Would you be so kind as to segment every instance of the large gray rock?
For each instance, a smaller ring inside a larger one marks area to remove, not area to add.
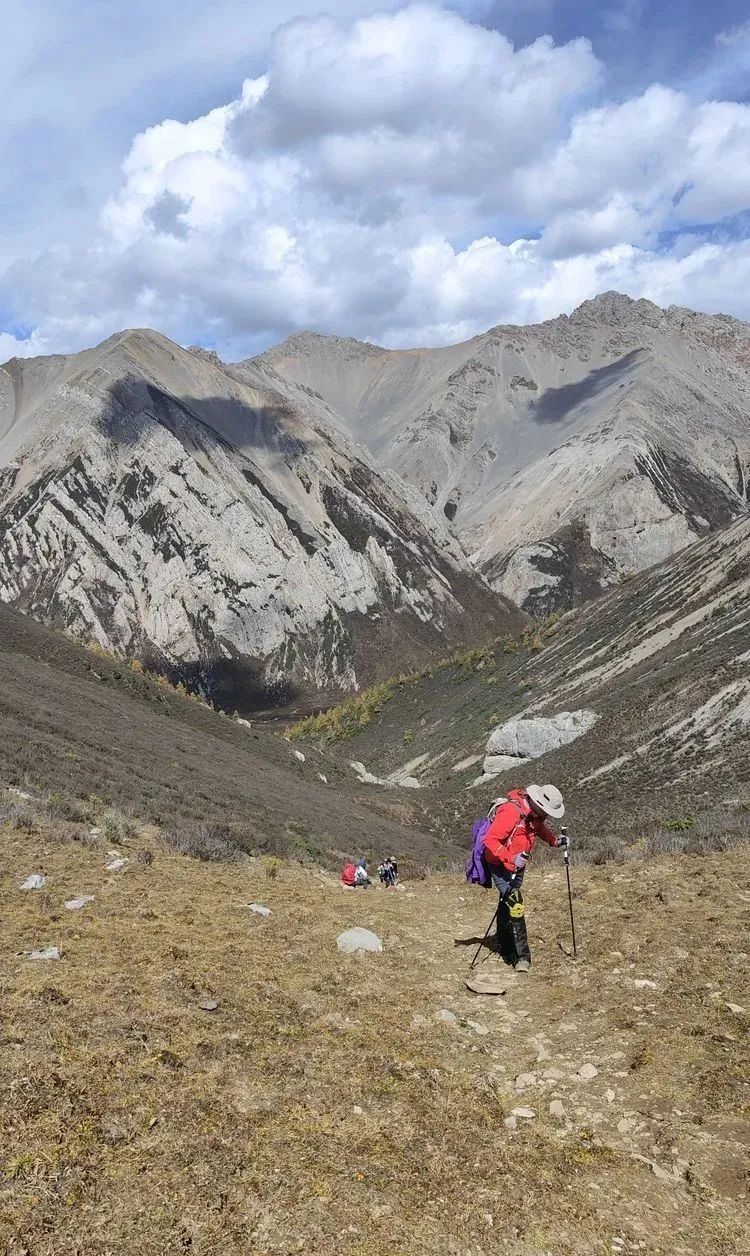
[[[382,952],[383,944],[376,934],[365,928],[355,927],[341,933],[336,940],[339,951],[348,954],[360,951],[373,952]]]
[[[490,758],[497,756],[509,756],[517,762],[537,758],[573,741],[591,729],[598,718],[595,712],[588,708],[574,711],[562,711],[552,716],[522,717],[512,719],[492,731],[487,743],[487,753]]]

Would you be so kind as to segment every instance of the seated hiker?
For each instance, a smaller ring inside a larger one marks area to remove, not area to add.
[[[522,790],[511,790],[506,799],[499,800],[484,837],[483,854],[494,885],[500,893],[497,933],[497,942],[504,959],[519,972],[529,972],[531,960],[521,889],[525,871],[536,841],[540,838],[554,848],[567,846],[567,837],[556,835],[548,826],[547,819],[561,819],[565,810],[562,794],[554,785],[532,785]]]
[[[344,886],[348,888],[355,888],[356,874],[356,868],[354,863],[350,861],[345,864],[342,870],[341,876],[341,880]]]
[[[355,872],[355,887],[361,887],[366,888],[370,886],[371,882],[367,870],[367,862],[364,857],[358,861]]]

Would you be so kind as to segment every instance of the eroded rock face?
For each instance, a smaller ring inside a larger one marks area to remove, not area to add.
[[[641,571],[747,512],[750,449],[750,326],[722,315],[712,316],[606,293],[567,315],[533,327],[499,326],[461,345],[394,353],[334,337],[296,336],[255,361],[314,391],[336,410],[341,426],[369,445],[380,465],[395,469],[443,522],[447,519],[495,588],[535,615],[583,602],[629,574]]]
[[[375,670],[375,652],[409,639],[425,651],[443,635],[463,640],[508,611],[472,572],[456,543],[428,515],[411,512],[399,482],[390,483],[332,426],[322,404],[308,396],[305,407],[250,369],[234,373],[209,355],[189,353],[154,333],[132,331],[74,357],[10,362],[0,373],[0,599],[114,652],[147,658],[207,692],[279,688],[290,682],[308,687],[353,688]]]

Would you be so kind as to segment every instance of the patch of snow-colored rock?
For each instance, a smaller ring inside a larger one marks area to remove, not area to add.
[[[575,740],[593,727],[598,717],[590,708],[573,711],[563,711],[551,716],[516,717],[491,731],[487,744],[487,756],[510,756],[514,762],[535,759]]]
[[[19,888],[23,891],[31,891],[43,888],[46,883],[46,876],[36,873],[29,875]]]
[[[55,961],[61,959],[61,952],[58,946],[52,946],[50,947],[33,950],[25,953],[27,959],[34,961]]]
[[[384,949],[381,939],[373,932],[365,928],[355,927],[342,932],[337,938],[336,942],[338,950],[346,954],[352,954],[360,951],[378,953]]]
[[[271,916],[271,909],[264,905],[255,902],[249,904],[250,910],[255,914],[263,918],[267,918]]]
[[[78,910],[83,908],[94,901],[94,895],[83,895],[65,901],[64,905],[67,910]]]

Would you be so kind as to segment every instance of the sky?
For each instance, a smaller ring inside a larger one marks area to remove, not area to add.
[[[750,319],[750,21],[744,0],[458,0],[452,5],[339,0],[326,11],[324,0],[211,0],[25,0],[3,16],[3,125],[0,137],[0,357],[81,350],[128,326],[152,326],[183,344],[200,343],[236,361],[304,327],[397,346],[456,342],[498,323],[539,321],[566,312],[605,289]]]

